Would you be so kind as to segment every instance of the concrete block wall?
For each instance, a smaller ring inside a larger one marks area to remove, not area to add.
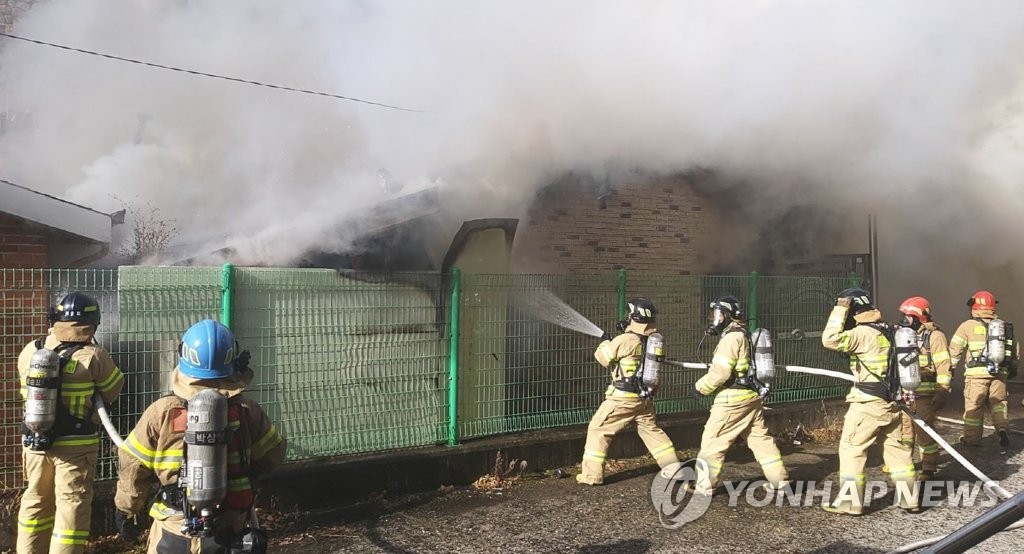
[[[602,191],[571,179],[549,186],[539,194],[530,211],[526,225],[520,228],[513,257],[515,272],[608,271],[620,269],[684,274],[696,274],[708,269],[712,261],[709,257],[715,246],[715,228],[723,220],[718,208],[683,176],[666,177],[651,181],[639,177],[615,186],[609,191]]]

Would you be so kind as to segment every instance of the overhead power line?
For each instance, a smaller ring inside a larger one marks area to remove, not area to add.
[[[216,74],[209,73],[118,56],[24,37],[7,33],[0,32],[0,36],[44,46],[66,50],[115,60],[140,65],[195,75],[225,80],[286,91],[327,97],[366,104],[379,107],[415,113],[427,113],[423,110],[412,109],[354,97],[312,90],[302,89]]]

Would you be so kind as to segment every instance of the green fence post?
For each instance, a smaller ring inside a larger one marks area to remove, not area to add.
[[[626,271],[624,268],[619,270],[617,291],[618,297],[618,319],[621,320],[626,317]]]
[[[449,330],[450,338],[448,394],[448,446],[454,446],[458,444],[458,381],[459,357],[459,330],[461,287],[461,272],[459,268],[452,267],[452,287]]]
[[[849,277],[849,283],[851,287],[857,287],[861,286],[861,279],[859,275],[855,272],[850,272]]]
[[[758,325],[757,313],[758,299],[758,273],[755,271],[750,272],[748,298],[748,326],[750,331],[757,329]]]
[[[229,263],[225,263],[222,268],[222,291],[221,314],[221,323],[230,329],[232,325],[233,284],[233,280],[234,266]]]

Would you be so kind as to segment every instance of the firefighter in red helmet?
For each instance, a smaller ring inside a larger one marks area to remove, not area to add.
[[[913,329],[917,334],[920,354],[919,361],[921,383],[915,390],[914,410],[919,417],[930,425],[934,426],[937,413],[944,407],[950,390],[952,377],[950,357],[946,335],[935,323],[931,313],[929,301],[924,297],[916,296],[905,299],[899,308],[900,316],[899,325]],[[921,450],[922,469],[919,475],[923,479],[931,478],[937,470],[939,455],[939,446],[930,436],[914,424],[912,420],[907,414],[903,414],[903,440],[910,445],[916,444]]]
[[[997,301],[991,291],[979,290],[966,301],[972,315],[958,327],[951,340],[949,350],[953,368],[963,359],[965,382],[964,389],[965,403],[963,445],[974,446],[980,443],[985,412],[989,412],[1001,446],[1008,446],[1007,414],[1008,400],[1006,380],[1016,374],[1019,351],[1012,335],[1012,325],[998,318],[996,311]]]

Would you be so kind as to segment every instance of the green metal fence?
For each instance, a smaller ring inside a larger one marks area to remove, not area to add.
[[[689,276],[616,273],[550,275],[500,275],[416,273],[377,274],[310,269],[121,267],[115,270],[0,270],[0,354],[4,369],[0,398],[4,418],[0,422],[0,488],[20,487],[20,402],[15,359],[26,343],[46,333],[46,309],[71,289],[86,292],[100,300],[103,318],[97,340],[109,349],[126,376],[126,388],[112,409],[114,422],[124,436],[148,404],[166,392],[180,334],[194,322],[207,317],[229,323],[242,346],[252,352],[257,377],[251,390],[289,439],[289,460],[296,460],[462,441],[495,434],[586,423],[602,398],[609,376],[592,358],[598,339],[559,326],[538,315],[537,306],[558,312],[558,298],[607,331],[622,317],[628,296],[646,296],[656,301],[670,359],[709,361],[714,344],[701,340],[707,303],[718,294],[730,293],[750,301],[749,312],[774,333],[777,362],[841,369],[843,359],[822,349],[819,337],[836,293],[850,284],[842,277]],[[661,414],[706,408],[707,402],[689,396],[700,371],[667,368],[656,404]],[[825,378],[781,374],[770,401],[776,403],[832,397],[842,395],[846,387]],[[109,479],[116,474],[116,457],[105,440],[101,451],[100,476]]]

